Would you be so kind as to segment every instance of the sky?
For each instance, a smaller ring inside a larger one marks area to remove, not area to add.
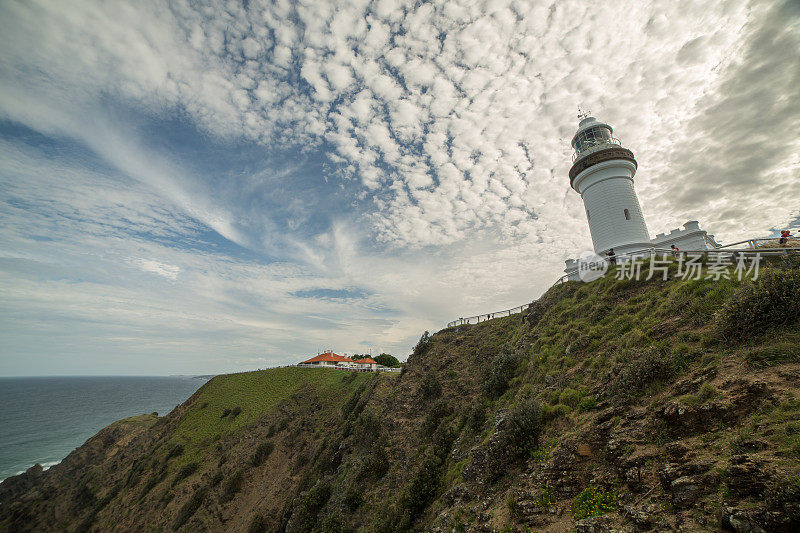
[[[722,243],[768,235],[798,222],[800,207],[800,3],[757,1],[446,1],[429,3],[389,0],[270,2],[169,1],[65,2],[3,0],[0,11],[0,375],[199,374],[246,370],[295,362],[329,348],[341,353],[391,353],[403,360],[424,330],[436,331],[455,318],[511,308],[535,299],[562,274],[564,260],[592,247],[581,199],[569,186],[570,145],[580,107],[613,126],[615,134],[637,157],[636,189],[652,236],[696,219]]]

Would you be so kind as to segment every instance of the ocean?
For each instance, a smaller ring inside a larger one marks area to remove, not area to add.
[[[179,376],[175,377],[56,377],[0,378],[0,480],[22,472],[38,462],[47,468],[59,462],[72,451],[110,423],[126,417],[154,412],[164,415],[191,396],[207,380],[199,378]]]

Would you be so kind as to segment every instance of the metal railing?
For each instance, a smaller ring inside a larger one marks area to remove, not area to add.
[[[572,158],[573,163],[579,158],[589,154],[595,151],[598,151],[605,148],[609,145],[616,145],[621,146],[621,142],[616,138],[611,138],[610,141],[606,141],[599,143],[593,145],[579,152],[573,153]]]
[[[677,252],[670,248],[660,248],[652,247],[619,254],[614,257],[614,263],[628,260],[656,255],[671,255],[675,258],[679,255],[714,254],[718,253],[729,254],[733,256],[751,256],[756,254],[769,256],[784,255],[791,253],[800,253],[800,239],[794,238],[788,238],[787,245],[792,244],[797,246],[778,246],[780,238],[757,238],[740,241],[726,245],[704,250],[681,250]],[[509,309],[462,318],[447,323],[447,328],[463,325],[475,324],[496,318],[506,317],[523,312],[531,305],[529,303]],[[572,274],[565,274],[556,280],[543,294],[547,292],[555,286],[568,281]],[[747,248],[734,249],[730,247],[747,243]],[[775,243],[774,247],[758,245],[759,243],[770,244]],[[611,260],[607,257],[602,260],[611,265]]]

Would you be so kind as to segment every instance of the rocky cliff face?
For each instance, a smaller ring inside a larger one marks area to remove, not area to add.
[[[774,264],[756,284],[722,280],[633,282],[604,279],[588,284],[571,283],[555,287],[525,314],[442,331],[422,339],[400,375],[354,374],[332,370],[280,369],[215,378],[166,418],[112,424],[48,472],[34,470],[0,484],[0,530],[139,531],[388,531],[409,530],[464,531],[796,531],[800,529],[800,339],[797,306],[800,283],[797,264]]]

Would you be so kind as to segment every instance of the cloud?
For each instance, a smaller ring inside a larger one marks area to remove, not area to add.
[[[251,1],[244,3],[139,1],[108,4],[86,0],[69,3],[7,2],[0,6],[0,125],[5,139],[0,146],[2,264],[6,315],[13,327],[3,332],[10,353],[61,352],[175,353],[174,368],[208,368],[225,350],[227,370],[263,354],[266,361],[283,362],[316,344],[377,345],[402,355],[420,333],[454,318],[518,305],[535,297],[559,275],[563,259],[590,246],[583,207],[567,178],[577,105],[593,110],[638,157],[637,189],[653,234],[696,218],[719,238],[730,240],[761,234],[797,218],[797,153],[799,16],[795,5],[761,1],[610,3],[508,1],[419,3],[397,0],[304,3]],[[30,340],[49,323],[52,334],[46,347]]]

